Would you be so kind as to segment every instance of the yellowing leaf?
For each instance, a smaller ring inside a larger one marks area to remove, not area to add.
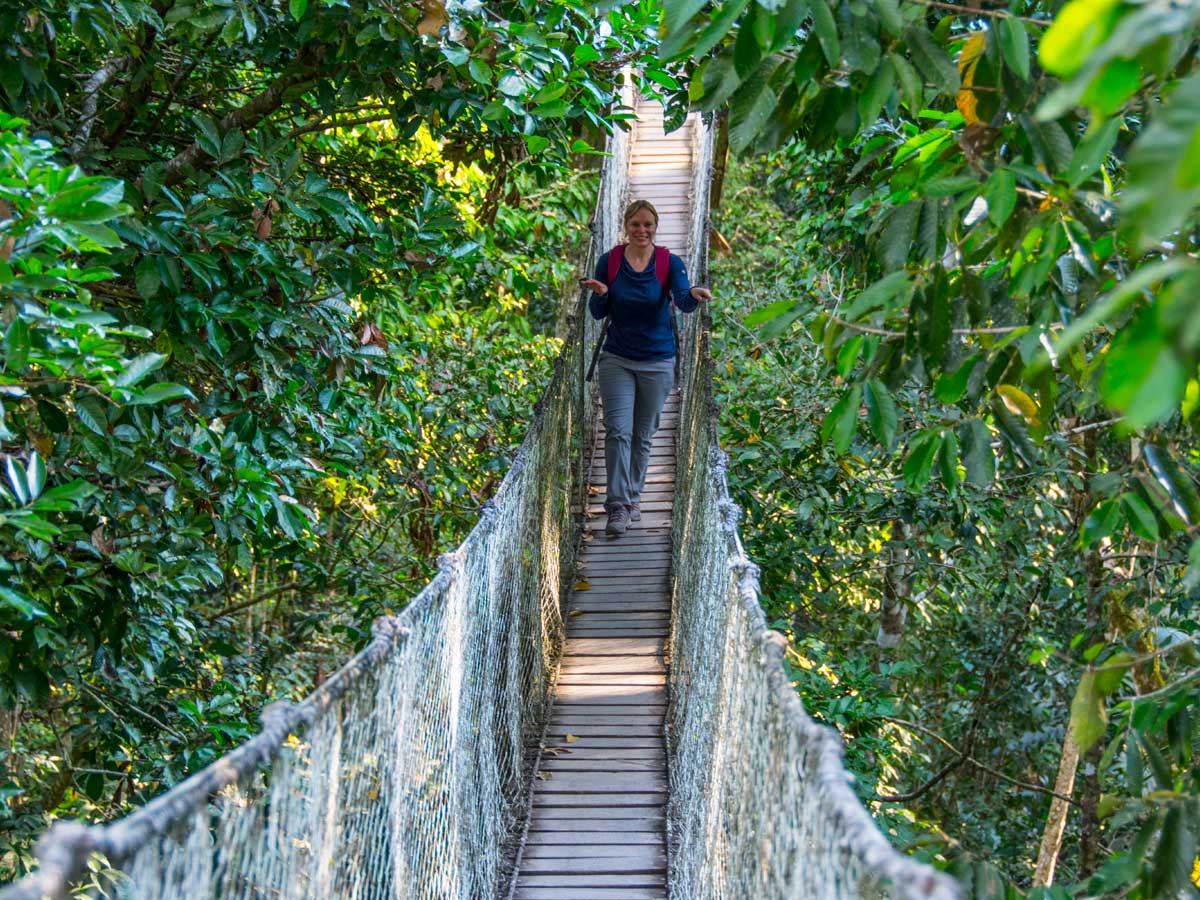
[[[437,36],[441,28],[447,24],[448,19],[444,4],[439,0],[423,0],[424,16],[416,27],[419,34]]]
[[[956,104],[967,124],[976,123],[981,121],[977,113],[978,97],[974,88],[976,70],[986,48],[986,31],[977,31],[967,40],[961,51],[958,65],[960,73],[962,87],[957,94]]]
[[[997,387],[997,392],[1003,400],[1006,407],[1013,413],[1021,416],[1031,423],[1036,424],[1039,420],[1038,408],[1032,398],[1018,387],[1008,384],[1002,384]]]
[[[573,743],[578,741],[580,739],[573,734],[567,733],[564,738],[567,743]]]
[[[590,583],[584,580],[575,582],[574,589],[577,592],[589,591],[591,587]]]
[[[568,615],[570,617],[575,617],[584,614],[584,610],[574,609],[569,612]]]

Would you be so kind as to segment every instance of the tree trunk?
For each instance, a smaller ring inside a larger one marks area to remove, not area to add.
[[[881,603],[879,627],[876,642],[881,649],[893,649],[898,646],[902,638],[907,618],[909,600],[912,590],[913,565],[910,550],[907,542],[913,532],[897,519],[893,524],[896,536],[889,542],[884,577],[883,594]]]
[[[1075,740],[1072,727],[1068,726],[1064,740],[1059,769],[1054,788],[1056,794],[1061,795],[1053,798],[1040,846],[1032,887],[1044,887],[1052,884],[1069,808],[1068,802],[1062,798],[1072,794],[1079,757],[1079,747]]]
[[[715,210],[719,208],[722,196],[724,178],[728,154],[728,144],[729,118],[728,113],[720,113],[717,120],[717,132],[713,143],[712,170],[712,175],[710,187],[710,210]]]

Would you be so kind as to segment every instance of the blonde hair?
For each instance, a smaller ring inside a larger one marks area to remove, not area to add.
[[[634,215],[643,210],[647,211],[653,216],[656,227],[659,222],[659,215],[653,204],[646,200],[635,200],[629,204],[625,210],[623,218],[623,225],[627,225]]]

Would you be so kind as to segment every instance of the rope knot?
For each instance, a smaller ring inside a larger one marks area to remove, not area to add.
[[[371,626],[371,631],[373,639],[385,638],[394,641],[407,634],[409,630],[402,625],[400,617],[389,615],[381,615],[374,619]]]
[[[437,566],[440,573],[449,577],[454,577],[462,562],[462,553],[457,551],[453,551],[440,554],[437,559]]]
[[[259,720],[265,729],[277,725],[284,726],[294,709],[295,704],[287,700],[277,700],[264,707],[259,716]]]
[[[724,498],[718,502],[719,511],[723,521],[724,527],[729,531],[736,531],[741,520],[742,516],[742,511],[735,502],[728,498]]]
[[[499,508],[494,498],[489,498],[480,505],[479,512],[479,517],[486,522],[490,522],[499,512]]]

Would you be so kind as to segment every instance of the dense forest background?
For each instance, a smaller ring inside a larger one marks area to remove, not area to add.
[[[1169,897],[1195,895],[1200,812],[1197,639],[1200,304],[1196,204],[1200,191],[1200,87],[1195,2],[946,3],[939,0],[675,0],[666,4],[321,2],[49,0],[0,8],[0,450],[0,878],[25,870],[34,838],[57,816],[108,818],[146,800],[248,736],[267,701],[306,693],[363,641],[373,616],[404,605],[500,480],[558,345],[560,299],[586,245],[597,151],[622,117],[613,94],[626,63],[680,115],[689,104],[715,117],[732,160],[717,171],[713,272],[725,442],[749,550],[761,562],[770,618],[790,638],[793,676],[809,710],[843,734],[861,795],[897,844],[957,873],[973,896]]]

